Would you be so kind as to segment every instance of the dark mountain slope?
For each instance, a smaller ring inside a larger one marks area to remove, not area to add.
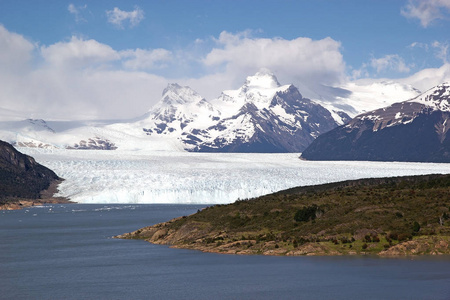
[[[450,108],[449,104],[450,88],[449,84],[442,84],[413,99],[360,115],[353,119],[346,125],[337,128],[318,137],[302,154],[302,158],[310,160],[357,160],[390,161],[441,162],[450,162]]]
[[[9,144],[0,140],[0,202],[4,203],[16,199],[39,199],[42,191],[48,189],[51,183],[60,179],[53,171],[37,163],[32,157],[22,154]]]

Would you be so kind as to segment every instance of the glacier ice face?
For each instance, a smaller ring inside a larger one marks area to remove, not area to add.
[[[319,161],[305,161],[298,159],[299,155],[294,153],[282,154],[226,153],[199,153],[160,151],[134,151],[54,150],[21,148],[20,151],[33,156],[40,163],[52,169],[61,177],[66,179],[59,187],[59,194],[80,203],[197,203],[208,204],[231,203],[238,199],[245,199],[293,187],[362,178],[440,173],[450,173],[450,164],[378,162],[338,161],[327,162]]]

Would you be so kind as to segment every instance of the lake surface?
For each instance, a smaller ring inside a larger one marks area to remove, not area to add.
[[[190,250],[171,249],[141,241],[111,239],[112,236],[176,217],[193,213],[206,205],[115,205],[74,204],[35,207],[17,211],[0,211],[0,299],[450,299],[450,257],[387,258],[367,257],[288,257],[242,256],[213,254]]]

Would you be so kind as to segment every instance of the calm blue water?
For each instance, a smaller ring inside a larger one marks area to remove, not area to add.
[[[0,211],[0,299],[450,299],[450,257],[440,257],[385,259],[369,257],[285,257],[239,256],[202,253],[197,251],[175,249],[154,245],[141,241],[111,239],[112,236],[176,217],[193,213],[203,206],[197,205],[88,205],[75,204],[38,207],[17,211]]]

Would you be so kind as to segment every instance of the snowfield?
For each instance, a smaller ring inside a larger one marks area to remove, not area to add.
[[[59,195],[80,203],[201,203],[207,204],[230,203],[238,199],[250,198],[297,186],[311,185],[360,178],[426,174],[433,173],[450,173],[450,164],[383,162],[366,162],[338,161],[330,162],[302,161],[297,153],[279,154],[210,153],[195,153],[172,151],[127,151],[71,150],[55,150],[32,148],[19,148],[19,151],[32,156],[40,163],[52,169],[61,177],[66,179],[60,186]]]

